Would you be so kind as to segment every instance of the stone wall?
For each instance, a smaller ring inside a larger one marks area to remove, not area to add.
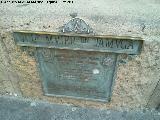
[[[110,0],[84,0],[74,1],[74,3],[64,3],[60,2],[51,5],[47,4],[8,4],[0,3],[0,94],[5,95],[7,94],[12,95],[36,99],[40,99],[58,103],[71,104],[78,106],[86,106],[102,108],[112,108],[117,109],[122,107],[129,108],[148,107],[146,106],[156,107],[160,102],[158,81],[160,80],[160,2],[157,0],[118,0],[114,1]],[[136,56],[128,56],[124,54],[119,55],[118,60],[119,61],[112,99],[110,103],[104,103],[64,98],[48,97],[43,95],[43,92],[41,86],[41,82],[35,58],[34,57],[34,48],[29,49],[27,48],[21,48],[14,43],[12,32],[15,30],[23,30],[42,31],[57,32],[62,25],[71,19],[69,14],[73,12],[77,12],[79,17],[86,21],[94,30],[97,35],[117,35],[142,37],[144,40],[144,47],[141,54]]]

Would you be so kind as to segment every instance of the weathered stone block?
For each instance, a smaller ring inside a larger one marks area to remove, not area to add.
[[[11,81],[13,75],[14,77],[13,84],[4,81],[4,86],[8,86],[8,90],[12,92],[12,93],[16,93],[16,90],[11,88],[15,88],[19,87],[22,96],[27,97],[46,100],[59,103],[67,103],[82,106],[90,106],[94,107],[105,108],[109,107],[118,109],[120,107],[135,108],[139,107],[154,106],[154,107],[159,104],[158,98],[153,95],[159,96],[159,91],[158,82],[160,78],[160,33],[159,35],[160,29],[160,11],[159,2],[156,0],[151,1],[149,0],[134,1],[128,0],[118,0],[114,1],[110,0],[88,1],[84,1],[80,0],[72,4],[59,4],[49,5],[43,4],[39,5],[33,4],[29,4],[26,6],[17,6],[17,4],[0,4],[0,66],[0,81],[5,80]],[[41,31],[56,32],[59,30],[58,28],[70,19],[68,15],[73,12],[78,12],[78,17],[83,18],[86,22],[90,24],[97,35],[115,35],[132,36],[141,37],[145,40],[144,44],[144,48],[141,54],[137,56],[133,57],[122,55],[118,57],[119,63],[119,67],[117,71],[117,76],[115,86],[113,90],[113,96],[111,102],[106,104],[102,103],[65,98],[47,97],[43,95],[41,87],[41,83],[39,75],[37,68],[36,61],[33,56],[30,55],[15,45],[12,34],[13,30],[24,30]]]

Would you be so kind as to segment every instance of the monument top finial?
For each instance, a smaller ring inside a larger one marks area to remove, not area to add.
[[[70,13],[70,16],[73,18],[77,17],[77,13],[75,11],[74,13]]]
[[[71,33],[86,34],[93,33],[93,29],[87,24],[86,23],[85,21],[77,17],[77,13],[75,12],[71,13],[70,14],[70,15],[72,18],[69,22],[65,24],[61,27],[60,26],[60,30],[58,31],[65,33]]]

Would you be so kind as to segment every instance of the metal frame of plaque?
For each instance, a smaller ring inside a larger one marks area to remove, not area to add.
[[[82,20],[78,18],[74,18],[77,15],[73,14],[73,19],[61,28],[61,33],[40,32],[26,31],[15,31],[13,34],[16,44],[20,46],[25,46],[36,47],[36,57],[44,92],[45,95],[50,96],[69,97],[79,99],[91,100],[100,101],[110,101],[112,92],[113,85],[115,78],[116,72],[116,68],[117,57],[119,53],[134,54],[139,54],[141,50],[143,42],[141,38],[137,37],[109,36],[99,36],[87,34],[92,32],[92,29]]]

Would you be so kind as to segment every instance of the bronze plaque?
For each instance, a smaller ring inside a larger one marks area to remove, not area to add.
[[[36,47],[37,58],[40,75],[43,85],[45,95],[51,96],[70,97],[80,99],[87,99],[101,101],[109,101],[111,97],[115,74],[117,57],[118,53],[135,54],[139,54],[142,47],[143,41],[139,38],[128,37],[108,36],[100,36],[73,34],[52,33],[42,32],[20,31],[16,31],[18,32],[14,32],[14,37],[17,44],[21,46],[29,46]]]

